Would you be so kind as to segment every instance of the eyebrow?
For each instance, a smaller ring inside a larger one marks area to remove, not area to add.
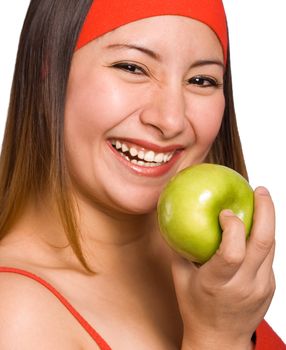
[[[108,49],[131,49],[140,51],[152,58],[158,61],[161,61],[161,56],[157,53],[147,48],[141,46],[130,44],[112,44],[105,47]]]
[[[158,61],[162,61],[162,60],[161,56],[157,53],[148,48],[137,45],[131,44],[111,44],[106,47],[108,49],[130,49],[137,50],[141,52]],[[207,59],[203,60],[198,60],[193,63],[190,67],[190,68],[194,68],[199,67],[210,65],[217,65],[225,69],[225,65],[224,64],[221,60],[217,59]]]
[[[225,65],[224,64],[221,60],[217,59],[209,59],[205,60],[198,60],[194,62],[191,66],[191,68],[202,67],[202,66],[213,65],[217,65],[225,69]]]

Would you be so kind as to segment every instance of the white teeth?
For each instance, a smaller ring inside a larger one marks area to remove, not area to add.
[[[124,153],[130,150],[129,149],[125,144],[124,144],[122,144],[122,152]]]
[[[161,165],[160,163],[148,163],[144,162],[141,160],[132,159],[131,162],[133,164],[134,164],[147,167],[151,167],[151,168]]]
[[[144,159],[145,155],[144,151],[139,151],[138,154],[138,158],[142,160]]]
[[[120,149],[121,147],[121,143],[118,141],[116,141],[116,149]]]
[[[160,163],[163,162],[164,158],[164,154],[162,153],[160,153],[156,155],[154,159],[154,160],[156,163]]]
[[[138,154],[138,152],[135,148],[131,147],[129,151],[132,157],[136,157]]]
[[[154,151],[148,150],[150,151],[138,150],[133,146],[129,148],[129,146],[117,140],[112,140],[112,144],[126,160],[138,165],[148,167],[159,166],[170,161],[174,154],[174,152],[168,153],[155,153]],[[135,159],[131,159],[131,157],[135,158],[136,156],[139,160]]]
[[[155,153],[153,151],[149,151],[145,154],[144,159],[145,161],[149,162],[153,162],[155,157]]]
[[[174,153],[170,153],[167,158],[167,162],[168,161],[172,158],[173,154]]]
[[[160,165],[162,164],[152,163],[147,162],[149,163],[147,163],[143,161],[137,161],[136,159],[132,159],[134,160],[131,160],[131,163],[141,166],[150,167],[155,167]]]

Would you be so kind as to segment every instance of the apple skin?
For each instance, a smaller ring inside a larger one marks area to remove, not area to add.
[[[157,210],[160,229],[163,236],[169,245],[182,256],[194,262],[202,264],[209,260],[219,247],[222,237],[222,230],[219,223],[219,214],[224,209],[230,209],[244,222],[245,226],[246,238],[249,236],[252,224],[254,205],[254,194],[253,190],[245,178],[235,171],[225,166],[215,164],[203,163],[201,164],[192,166],[181,171],[169,182],[161,194],[158,203]]]

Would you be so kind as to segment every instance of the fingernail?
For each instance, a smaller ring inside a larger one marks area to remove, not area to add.
[[[266,188],[262,186],[258,186],[260,187],[256,188],[256,193],[260,195],[270,195],[270,194],[267,188]]]
[[[229,209],[226,209],[222,211],[221,214],[225,216],[234,216],[234,215],[233,211]]]

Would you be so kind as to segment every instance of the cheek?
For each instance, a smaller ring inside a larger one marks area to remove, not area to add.
[[[192,120],[193,127],[195,131],[196,136],[196,140],[198,144],[209,148],[218,134],[221,124],[224,112],[225,106],[225,101],[223,93],[221,93],[208,98],[203,98],[199,101],[193,106],[193,113],[194,117]]]
[[[128,103],[128,96],[124,96],[123,91],[115,87],[112,83],[95,76],[87,79],[83,79],[79,81],[71,81],[68,88],[65,115],[65,121],[68,126],[69,124],[69,129],[73,129],[76,134],[81,133],[85,137],[96,132],[97,134],[105,132],[116,125],[125,116],[121,113],[125,110]]]
[[[98,166],[98,155],[103,155],[105,143],[109,131],[118,123],[123,116],[122,112],[126,103],[122,97],[121,91],[115,88],[111,81],[103,80],[100,75],[95,72],[88,74],[83,74],[79,69],[71,74],[68,85],[65,112],[64,132],[66,152],[70,170],[77,182],[84,181],[94,181],[96,170]]]

